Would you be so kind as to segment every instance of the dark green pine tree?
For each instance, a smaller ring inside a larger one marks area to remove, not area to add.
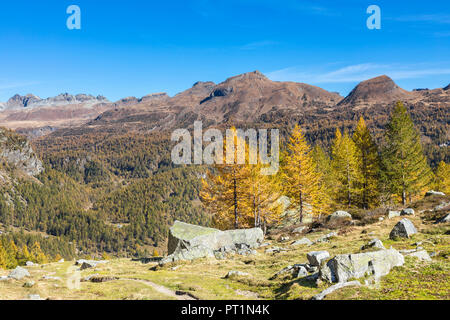
[[[383,154],[383,165],[385,181],[388,181],[391,193],[400,197],[403,205],[415,195],[419,193],[431,182],[432,176],[432,172],[425,158],[420,140],[420,136],[413,123],[403,103],[398,101],[392,113],[390,120],[387,126],[386,135],[386,145]]]

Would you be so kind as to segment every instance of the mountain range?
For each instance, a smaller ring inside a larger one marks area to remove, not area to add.
[[[47,134],[62,128],[66,129],[80,126],[91,127],[110,127],[118,123],[126,123],[134,129],[149,127],[153,130],[162,131],[189,125],[194,120],[202,120],[209,125],[218,125],[226,123],[277,123],[314,116],[319,117],[324,114],[334,117],[347,113],[366,113],[371,109],[383,111],[385,107],[399,100],[422,111],[429,109],[448,108],[450,99],[449,85],[444,88],[408,91],[401,88],[390,78],[385,75],[364,81],[357,85],[347,97],[304,83],[271,81],[260,72],[256,71],[232,77],[219,84],[211,82],[197,82],[190,88],[172,97],[164,93],[151,94],[140,98],[128,97],[112,103],[103,96],[61,94],[55,97],[44,99],[32,94],[24,96],[16,95],[6,102],[0,104],[0,125],[25,133],[32,137]]]

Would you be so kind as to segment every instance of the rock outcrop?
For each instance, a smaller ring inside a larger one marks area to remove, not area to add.
[[[3,159],[12,167],[22,171],[29,176],[36,176],[44,170],[42,163],[37,157],[29,143],[25,138],[9,130],[0,128],[0,159]]]
[[[394,249],[372,252],[353,254],[346,254],[338,255],[326,263],[321,264],[319,278],[324,281],[332,283],[337,282],[346,282],[350,279],[353,278],[357,279],[368,276],[372,276],[376,279],[388,274],[393,267],[404,265],[404,256]]]
[[[160,261],[161,265],[171,262],[175,262],[181,260],[192,260],[205,257],[216,257],[225,258],[227,253],[249,254],[263,242],[264,238],[263,231],[259,228],[222,231],[217,229],[203,227],[185,223],[179,221],[175,221],[174,225],[170,228],[168,246],[168,256]]]

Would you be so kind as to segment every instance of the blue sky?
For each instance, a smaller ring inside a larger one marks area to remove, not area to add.
[[[168,92],[171,96],[187,88],[197,81],[213,81],[218,83],[233,75],[255,70],[261,71],[273,80],[306,82],[346,95],[359,81],[383,74],[391,76],[404,89],[443,87],[450,83],[450,1],[417,1],[341,0],[337,1],[207,0],[126,1],[102,0],[60,0],[24,1],[18,0],[0,2],[0,101],[5,101],[15,93],[33,93],[44,98],[64,92],[101,94],[113,100],[128,96],[141,96],[155,92]],[[74,3],[81,8],[82,30],[68,30],[66,8]],[[381,30],[369,30],[366,26],[367,6],[377,4],[381,9]]]

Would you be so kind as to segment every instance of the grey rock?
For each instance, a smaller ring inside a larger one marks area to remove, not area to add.
[[[270,278],[271,281],[281,275],[289,274],[297,278],[307,276],[308,272],[304,264],[295,264],[294,266],[290,265],[277,272],[277,273]]]
[[[33,266],[36,264],[30,261],[27,261],[26,264],[26,266]]]
[[[321,262],[324,260],[328,259],[330,256],[330,254],[326,251],[315,251],[307,253],[307,258],[311,266],[320,266]]]
[[[286,249],[275,246],[270,248],[269,248],[265,250],[265,253],[278,253],[282,251],[286,251]]]
[[[26,282],[23,286],[25,288],[31,288],[35,285],[35,281],[30,281]]]
[[[81,265],[80,270],[90,269],[88,268],[94,268],[97,264],[89,262],[85,262]]]
[[[410,208],[405,208],[407,209],[403,209],[401,212],[401,214],[402,216],[407,215],[414,215],[415,213],[414,209]]]
[[[395,217],[398,217],[402,214],[400,213],[402,212],[398,211],[389,210],[388,213],[388,218],[391,219]]]
[[[305,264],[304,266],[309,273],[314,273],[318,271],[319,271],[319,267],[317,266],[313,266],[309,264]]]
[[[300,265],[300,267],[299,265],[297,269],[296,267],[297,274],[296,277],[298,278],[307,276],[308,274],[308,272],[306,268],[302,265]]]
[[[328,222],[329,221],[337,219],[352,219],[352,215],[345,211],[336,211],[327,217]]]
[[[361,250],[364,250],[372,248],[384,249],[382,250],[386,249],[383,244],[381,240],[377,239],[373,239],[370,241],[365,245],[361,247]]]
[[[207,247],[201,245],[197,245],[189,248],[190,249],[182,249],[178,248],[175,252],[159,261],[159,265],[164,265],[168,263],[172,263],[180,261],[189,261],[202,258],[214,258],[215,256],[214,251]],[[219,253],[219,257],[226,257],[226,255],[220,255]]]
[[[320,293],[316,295],[311,299],[314,300],[321,300],[327,296],[328,295],[337,290],[345,287],[354,286],[361,286],[361,284],[359,281],[355,280],[354,281],[346,282],[339,283],[331,286]]]
[[[425,197],[437,195],[440,196],[445,196],[445,193],[437,191],[431,190],[427,192],[426,192],[425,196],[427,196]]]
[[[283,242],[288,241],[290,239],[289,236],[283,236],[279,239]]]
[[[396,224],[390,233],[390,239],[394,239],[398,237],[403,238],[410,238],[413,234],[417,233],[417,230],[413,224],[409,219],[404,218]]]
[[[28,300],[46,300],[42,298],[41,299],[40,295],[36,294],[32,294],[28,295]]]
[[[317,243],[324,242],[328,241],[334,237],[338,236],[337,235],[337,232],[332,232],[330,233],[329,233],[315,240],[314,243]]]
[[[304,232],[307,228],[306,226],[301,226],[296,228],[291,232],[294,233],[300,233]]]
[[[438,220],[438,223],[445,223],[450,222],[450,214],[447,214],[446,216]]]
[[[291,243],[292,246],[303,245],[309,246],[313,244],[313,242],[307,238],[305,236],[304,238],[297,240]]]
[[[396,249],[389,249],[372,252],[353,254],[346,254],[338,255],[320,267],[320,279],[329,282],[346,282],[352,278],[358,279],[367,276],[372,276],[375,278],[380,278],[380,277],[388,274],[393,267],[404,265],[404,258]]]
[[[59,277],[52,276],[48,275],[44,275],[42,279],[45,280],[61,280],[61,278]]]
[[[30,273],[24,268],[20,267],[16,267],[14,270],[9,273],[8,278],[18,280],[24,279],[22,278],[26,277],[30,277]]]
[[[411,253],[403,254],[406,256],[414,257],[420,260],[429,261],[431,261],[432,260],[430,256],[427,252],[426,250],[419,250]]]
[[[443,209],[449,206],[450,206],[450,202],[443,202],[437,206],[432,210],[437,211],[438,211]]]
[[[175,221],[174,225],[170,228],[168,246],[168,256],[160,261],[160,265],[181,260],[193,260],[199,258],[210,257],[214,257],[216,251],[224,252],[222,249],[226,248],[225,252],[228,252],[233,251],[240,254],[247,255],[256,253],[252,249],[259,247],[264,239],[263,231],[259,228],[222,231],[216,229],[203,227],[185,223],[179,221]],[[218,254],[219,257],[223,257],[223,254]]]

